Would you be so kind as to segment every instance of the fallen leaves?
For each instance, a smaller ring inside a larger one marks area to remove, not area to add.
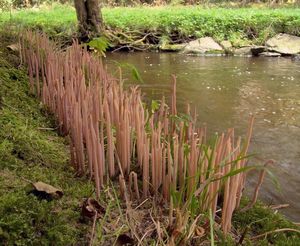
[[[12,44],[7,46],[7,50],[8,49],[12,51],[19,51],[20,47],[19,44],[15,43],[17,44]]]
[[[97,213],[97,217],[100,217],[100,215],[105,213],[105,208],[100,205],[98,201],[92,198],[88,198],[86,199],[85,199],[82,205],[81,212],[81,214],[83,217],[94,218],[94,217]]]
[[[201,226],[197,226],[195,229],[195,235],[198,237],[203,237],[205,234],[205,229],[202,227]]]
[[[34,189],[29,192],[31,193],[42,199],[50,200],[57,199],[61,198],[63,196],[63,192],[62,190],[50,185],[40,181],[38,182],[32,183],[33,188]]]

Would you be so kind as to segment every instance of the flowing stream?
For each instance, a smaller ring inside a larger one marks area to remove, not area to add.
[[[265,179],[259,198],[267,204],[290,204],[288,208],[283,209],[280,211],[293,221],[300,222],[300,62],[294,62],[286,58],[256,58],[228,57],[199,57],[170,53],[114,53],[109,55],[105,60],[109,67],[118,74],[117,66],[121,65],[123,69],[123,75],[126,80],[126,85],[139,84],[147,99],[161,99],[163,94],[169,99],[170,92],[171,74],[177,75],[177,104],[180,112],[184,112],[187,102],[197,109],[199,125],[206,123],[210,134],[224,131],[230,127],[234,127],[239,135],[245,136],[250,113],[255,115],[254,134],[251,143],[250,153],[256,155],[251,159],[250,164],[260,164],[269,159],[276,160],[272,170],[280,184],[279,191],[270,178]],[[137,68],[144,82],[134,81],[131,70],[126,64],[132,64]],[[247,186],[247,192],[250,196],[259,176],[251,174]]]

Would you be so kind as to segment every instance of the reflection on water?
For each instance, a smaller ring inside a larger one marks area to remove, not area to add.
[[[169,97],[170,89],[171,74],[175,74],[177,78],[177,96],[179,109],[183,111],[187,102],[197,108],[199,124],[207,123],[210,132],[223,131],[230,127],[234,126],[239,134],[245,135],[249,114],[254,114],[256,118],[251,152],[263,159],[274,159],[276,163],[273,170],[278,177],[281,187],[281,191],[277,191],[271,181],[267,179],[259,197],[268,204],[276,204],[289,203],[290,207],[282,212],[294,220],[300,220],[300,107],[300,62],[293,62],[289,59],[281,58],[250,58],[228,57],[196,57],[165,53],[117,53],[109,55],[106,59],[108,65],[117,71],[115,62],[133,64],[139,71],[145,83],[134,82],[129,71],[124,71],[127,81],[127,85],[139,84],[148,99],[160,99],[162,95]],[[253,187],[257,177],[253,176],[249,181],[249,187]],[[252,162],[258,162],[253,157]]]

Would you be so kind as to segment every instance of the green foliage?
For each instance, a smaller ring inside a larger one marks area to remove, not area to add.
[[[214,238],[214,220],[213,218],[211,209],[209,209],[209,213],[210,229],[210,243],[211,241],[210,245],[213,246],[215,245]]]
[[[152,100],[151,103],[151,112],[153,113],[158,110],[160,106],[160,102],[157,100]]]
[[[251,43],[260,44],[270,37],[277,33],[283,32],[295,35],[300,35],[300,13],[299,8],[237,8],[222,8],[218,7],[206,8],[199,6],[167,6],[162,7],[131,7],[103,8],[102,12],[105,25],[109,28],[124,31],[128,31],[132,30],[136,31],[158,33],[162,37],[162,41],[174,34],[177,37],[186,39],[207,36],[211,36],[218,40],[222,40],[227,39],[233,42],[236,46],[240,46]],[[17,11],[13,11],[11,19],[9,12],[0,13],[0,19],[4,23],[10,23],[19,27],[29,27],[45,31],[50,36],[56,36],[71,37],[76,30],[76,15],[73,7],[66,5],[62,5],[54,4],[54,5],[37,9],[24,9]]]
[[[3,25],[7,26],[8,24],[13,27],[18,31],[24,28],[32,28],[36,30],[42,31],[46,33],[53,38],[59,38],[70,39],[74,37],[77,30],[75,10],[69,6],[57,4],[54,4],[50,6],[43,6],[39,8],[27,9],[13,10],[10,12],[0,12],[0,28],[3,28]]]
[[[105,56],[105,52],[109,47],[110,46],[109,41],[106,37],[103,36],[99,37],[93,39],[89,42],[86,44],[102,55]]]
[[[255,43],[264,41],[268,36],[262,31],[272,29],[275,33],[284,32],[300,35],[299,28],[300,12],[297,8],[293,9],[243,8],[234,9],[224,8],[205,8],[193,6],[178,7],[159,7],[151,8],[147,7],[139,8],[116,8],[112,9],[108,8],[103,8],[103,15],[107,26],[124,30],[146,30],[149,32],[159,32],[167,36],[176,33],[184,38],[195,37],[211,36],[219,40],[227,39],[232,40],[240,40],[238,44],[243,44],[242,40],[251,40]],[[295,24],[291,27],[291,23],[297,23]],[[119,15],[119,19],[114,17]]]
[[[137,82],[144,83],[144,82],[137,68],[132,64],[124,62],[114,62],[118,65],[117,66],[125,70],[126,73],[126,70],[130,72],[133,79],[137,81]]]

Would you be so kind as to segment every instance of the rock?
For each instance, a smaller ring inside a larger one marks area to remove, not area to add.
[[[252,46],[246,46],[248,47],[244,47],[236,49],[235,49],[233,53],[235,54],[233,55],[240,56],[252,56],[251,47]]]
[[[258,56],[258,55],[266,50],[266,47],[264,46],[252,46],[251,49],[251,51],[254,56]]]
[[[189,42],[186,46],[183,51],[185,53],[204,54],[219,54],[224,52],[222,47],[217,43],[215,42],[213,38],[209,37],[203,37],[205,38],[200,38],[196,40]]]
[[[226,40],[223,41],[219,44],[224,48],[222,49],[228,50],[232,49],[232,45],[230,41]]]
[[[174,52],[178,52],[184,49],[185,48],[187,44],[163,44],[159,46],[159,48],[161,51]]]
[[[300,54],[296,54],[298,55],[293,55],[292,57],[292,61],[300,61]]]
[[[276,52],[270,52],[266,51],[268,52],[263,52],[259,54],[259,56],[268,57],[277,57],[281,56],[281,54]]]
[[[234,55],[239,56],[257,56],[261,53],[265,51],[265,47],[263,46],[244,46],[246,47],[239,48],[234,51]]]
[[[300,53],[300,37],[295,36],[281,33],[282,34],[278,34],[272,38],[268,40],[267,39],[266,46],[267,46],[269,51],[274,51],[283,54],[287,55],[291,55],[295,54]]]

